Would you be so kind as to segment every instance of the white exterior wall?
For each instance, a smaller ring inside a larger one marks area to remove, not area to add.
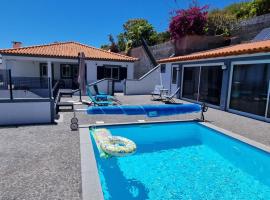
[[[164,87],[165,88],[169,90],[170,90],[171,86],[171,73],[172,67],[171,69],[172,64],[171,63],[167,63],[166,65],[166,69],[165,73],[161,73],[162,84]]]
[[[5,66],[2,67],[5,69],[11,69],[11,75],[14,77],[21,77],[19,76],[28,77],[39,77],[40,75],[39,62],[33,61],[20,61],[12,60],[8,60],[5,62]]]
[[[32,57],[14,56],[3,56],[3,62],[2,69],[11,69],[12,73],[12,76],[17,77],[15,76],[32,77],[39,77],[40,75],[39,63],[43,63],[52,62],[54,66],[54,76],[55,80],[61,79],[60,72],[60,64],[72,63],[73,64],[78,63],[78,60],[74,59],[70,59],[48,58]],[[97,66],[108,65],[115,65],[123,67],[127,67],[127,79],[134,79],[134,62],[124,62],[104,61],[86,60],[87,70],[87,84],[97,81]],[[122,91],[124,86],[124,81],[115,83],[115,90]]]
[[[146,74],[144,76],[137,80],[127,80],[126,83],[125,94],[128,95],[137,95],[137,94],[141,95],[145,94],[149,94],[154,91],[155,86],[161,84],[160,72],[160,68],[158,65],[157,67],[153,69]]]
[[[133,79],[134,75],[134,63],[132,62],[121,62],[103,61],[86,61],[87,67],[87,83],[89,84],[94,82],[97,81],[97,66],[110,65],[115,65],[123,67],[127,67],[127,79]],[[115,82],[115,90],[118,91],[123,91],[124,85],[124,80],[120,82]]]
[[[26,124],[30,124],[47,123],[51,123],[51,102],[9,102],[5,103],[0,103],[0,107],[1,113],[5,113],[5,117],[0,117],[0,125],[5,125]]]

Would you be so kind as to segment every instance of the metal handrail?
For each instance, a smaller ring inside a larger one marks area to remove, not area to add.
[[[59,89],[60,81],[57,81],[53,87],[52,90],[54,100],[56,97],[57,97]]]
[[[109,80],[108,81],[112,80],[112,81],[115,79],[107,78],[103,78],[105,79],[101,79],[86,85],[91,86],[92,86],[104,81],[105,81]]]
[[[108,81],[107,88],[108,92],[110,92],[110,88],[109,90],[110,86],[110,81],[112,83],[112,87],[111,90],[112,88],[111,95],[114,95],[114,82],[115,80],[111,78],[105,78],[100,80],[99,80],[89,84],[86,85],[89,87],[93,87],[93,86],[105,81]]]
[[[158,69],[159,67],[160,69],[161,64],[158,64],[158,65],[149,71],[141,77],[138,79],[126,79],[126,81],[140,81],[145,78],[149,75],[154,71]]]

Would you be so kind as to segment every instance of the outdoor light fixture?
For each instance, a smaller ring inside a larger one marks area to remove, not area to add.
[[[226,65],[222,65],[222,70],[226,70],[227,68],[227,66]]]

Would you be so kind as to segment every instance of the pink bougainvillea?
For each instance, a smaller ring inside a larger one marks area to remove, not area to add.
[[[200,35],[204,34],[204,30],[207,22],[208,6],[198,7],[200,6],[194,6],[192,7],[191,7],[186,10],[183,9],[175,11],[175,15],[172,18],[169,27],[169,31],[171,35],[172,39],[178,39],[184,36],[189,35]]]

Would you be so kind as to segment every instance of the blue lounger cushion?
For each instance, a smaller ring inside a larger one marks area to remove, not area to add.
[[[145,115],[149,117],[169,116],[172,115],[184,114],[196,112],[200,112],[202,107],[198,104],[180,104],[176,105],[172,104],[173,105],[168,104],[170,105],[132,105],[116,106],[96,107],[89,107],[87,111],[88,114],[93,114],[91,115],[98,114],[115,114],[136,115]]]

